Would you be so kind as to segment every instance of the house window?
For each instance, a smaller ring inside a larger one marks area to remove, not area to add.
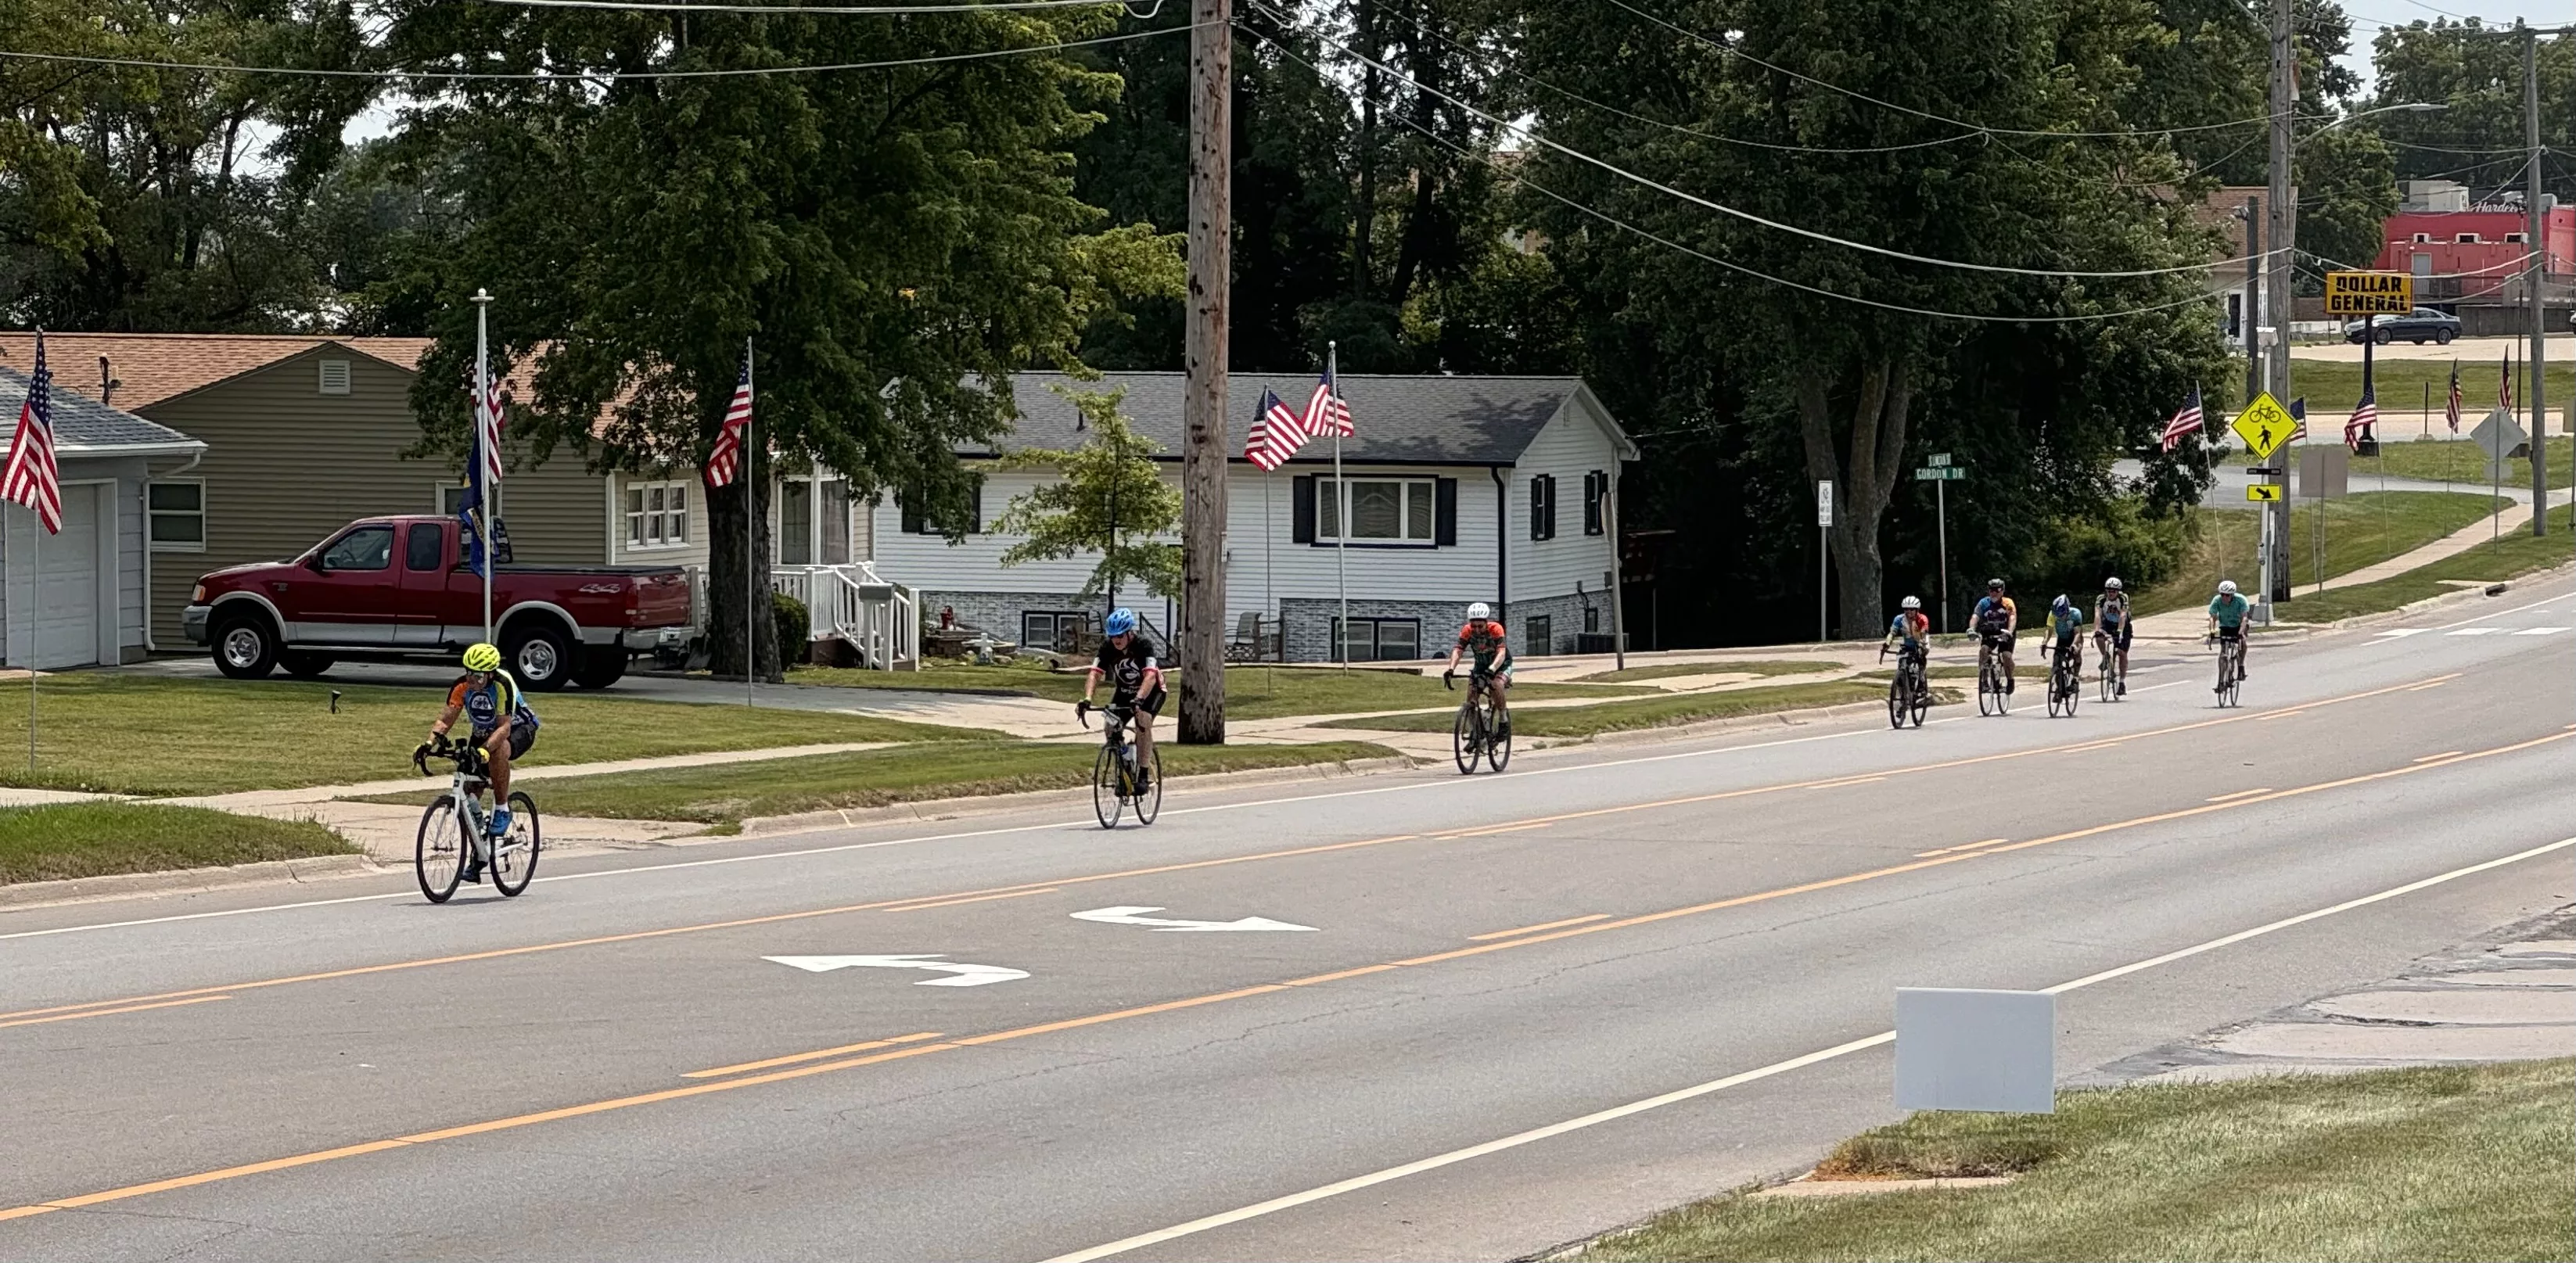
[[[468,488],[458,485],[443,484],[438,488],[437,500],[438,512],[443,516],[455,517],[460,515],[467,506],[466,499]],[[491,489],[490,498],[494,516],[501,516],[503,512],[503,489],[497,485]]]
[[[149,539],[152,551],[201,552],[205,549],[204,485],[201,480],[150,481],[146,489],[149,514]]]
[[[1544,656],[1552,653],[1552,616],[1538,615],[1525,620],[1525,654],[1532,656]]]
[[[2503,235],[2503,242],[2510,244],[2523,244],[2529,240],[2526,232],[2509,232]]]
[[[851,528],[848,484],[841,480],[791,479],[780,483],[780,529],[779,552],[782,565],[838,565],[848,563]]]
[[[1021,646],[1025,649],[1078,653],[1094,616],[1086,612],[1033,611],[1022,614]]]
[[[351,367],[349,361],[333,359],[318,360],[319,376],[318,390],[321,395],[347,395],[351,393]]]
[[[1606,528],[1606,500],[1610,484],[1605,471],[1589,471],[1585,476],[1584,507],[1584,533],[1588,536],[1604,535]]]
[[[2415,232],[2412,237],[2412,243],[2429,243],[2433,240],[2432,235],[2428,232]]]
[[[1418,619],[1354,618],[1345,623],[1339,619],[1332,620],[1336,650],[1335,661],[1411,660],[1420,657],[1420,624]]]
[[[943,523],[925,516],[915,496],[909,496],[899,491],[897,495],[901,532],[908,534],[944,534]],[[963,534],[982,534],[984,519],[982,504],[985,478],[981,473],[968,475],[969,482],[966,503],[963,507]]]
[[[689,518],[690,484],[686,482],[628,484],[625,490],[626,546],[631,549],[653,549],[683,547],[689,543]]]
[[[2477,244],[2481,242],[2479,234],[2475,232],[2462,232],[2455,235],[2455,243],[2462,244]]]
[[[1530,479],[1530,539],[1537,542],[1555,538],[1556,498],[1554,475],[1537,475]]]
[[[1318,534],[1321,539],[1338,539],[1344,522],[1348,524],[1351,542],[1431,546],[1436,538],[1436,487],[1433,478],[1350,478],[1337,485],[1348,489],[1347,511],[1333,479],[1317,478]]]

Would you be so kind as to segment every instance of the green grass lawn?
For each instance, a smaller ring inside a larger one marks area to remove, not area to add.
[[[2328,579],[2411,551],[2489,517],[2503,503],[2489,495],[2472,493],[2361,491],[2339,500],[2295,502],[2291,516],[2290,565],[2301,595],[2316,582],[2319,530],[2322,522],[2323,572]],[[2173,579],[2137,593],[2132,604],[2140,617],[2177,609],[2205,606],[2220,579],[2233,578],[2250,593],[2259,576],[2260,513],[2251,510],[2199,509],[2201,530],[2187,562]],[[2361,462],[2355,462],[2354,484],[2363,485]]]
[[[2575,1256],[2576,1060],[2061,1092],[2053,1116],[1927,1112],[1846,1141],[1821,1169],[1859,1176],[2018,1174],[2010,1185],[1821,1198],[1722,1196],[1677,1209],[1593,1245],[1575,1257],[1596,1263],[1618,1260],[2562,1260]]]
[[[2380,359],[2373,365],[2373,381],[2381,418],[2379,432],[2383,438],[2414,436],[2428,426],[2434,434],[2448,431],[2444,415],[2453,360],[2448,355],[2438,359]],[[2295,396],[2306,396],[2311,430],[2322,435],[2330,428],[2336,436],[2360,396],[2362,363],[2294,357],[2291,366],[2292,391],[2280,401],[2286,404]],[[2497,353],[2486,351],[2459,355],[2464,433],[2496,405],[2500,363]],[[2576,370],[2554,343],[2548,365],[2548,402],[2555,416],[2576,384]],[[2515,353],[2516,399],[2527,421],[2529,367],[2523,356],[2524,346]],[[2244,378],[2240,359],[2232,383],[2241,390]],[[2427,385],[2429,389],[2429,416],[2425,416]]]
[[[1736,673],[1765,677],[1802,674],[1842,669],[1840,662],[1820,660],[1754,660],[1690,663],[1666,663],[1628,668],[1576,677],[1576,683],[1625,684],[1681,677]]]
[[[2386,476],[2463,484],[2465,490],[2494,486],[2485,453],[2469,440],[2384,442],[2379,458],[2354,458],[2351,463],[2351,480],[2355,487],[2378,475],[2384,461]],[[2568,486],[2571,460],[2566,436],[2546,438],[2543,452],[2551,488]],[[2528,490],[2531,481],[2528,459],[2508,459],[2501,482],[2502,488]]]
[[[1088,785],[1098,747],[1084,742],[954,742],[643,773],[611,774],[529,782],[525,787],[546,814],[731,823],[745,818]],[[1157,745],[1166,777],[1342,762],[1395,755],[1396,751],[1360,740],[1298,745],[1183,746],[1173,742]],[[434,794],[385,795],[368,801],[422,804]]]
[[[236,815],[206,809],[120,802],[93,802],[0,809],[0,884],[227,865],[357,852],[355,847],[321,824]]]
[[[1886,699],[1885,682],[1841,680],[1702,693],[1670,694],[1654,698],[1583,706],[1516,709],[1511,720],[1516,737],[1577,738],[1612,731],[1664,727],[1722,718]],[[1448,732],[1453,725],[1455,712],[1335,720],[1324,727],[1409,732]],[[1935,702],[1956,701],[1956,694],[1936,688]],[[1526,696],[1522,686],[1513,687],[1515,698]]]
[[[189,795],[390,778],[410,774],[409,754],[437,716],[443,695],[429,689],[344,685],[334,714],[327,684],[158,678],[102,672],[48,675],[38,683],[39,759],[32,775],[25,761],[28,714],[26,687],[0,688],[0,769],[0,784],[154,795]],[[694,752],[838,742],[988,739],[992,733],[839,714],[554,694],[533,699],[543,722],[539,744],[523,762],[532,766]]]
[[[1227,714],[1230,719],[1260,719],[1453,705],[1458,695],[1444,688],[1438,676],[1379,669],[1238,665],[1227,668]],[[851,687],[1006,690],[1070,703],[1081,698],[1084,676],[1018,666],[942,666],[917,673],[808,668],[791,673],[790,682]],[[1620,698],[1661,692],[1645,687],[1533,683],[1517,687],[1522,696]],[[1176,700],[1163,713],[1175,714]]]
[[[2277,607],[2277,618],[2287,622],[2312,624],[2392,610],[2416,601],[2458,590],[2460,585],[2440,582],[2445,579],[2495,582],[2576,561],[2576,541],[2570,541],[2568,507],[2562,506],[2548,513],[2549,534],[2537,539],[2530,534],[2527,522],[2521,530],[2504,532],[2496,543],[2477,545],[2455,556],[2386,580],[2349,587],[2329,587],[2321,593],[2298,592],[2291,601]]]

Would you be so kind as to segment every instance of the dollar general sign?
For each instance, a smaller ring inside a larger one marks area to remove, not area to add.
[[[2327,315],[2335,316],[2403,315],[2413,310],[2412,276],[2405,272],[2327,272],[2325,294]]]

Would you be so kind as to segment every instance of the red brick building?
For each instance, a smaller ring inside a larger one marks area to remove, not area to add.
[[[2410,272],[2420,278],[2415,293],[2419,304],[2519,297],[2520,285],[2506,285],[2526,268],[2528,218],[2521,204],[2490,201],[2470,202],[2458,195],[2448,205],[2420,206],[2415,199],[2386,222],[2383,247],[2374,265],[2379,269]],[[2576,206],[2550,205],[2543,211],[2543,239],[2546,251],[2545,271],[2552,290],[2576,272]]]

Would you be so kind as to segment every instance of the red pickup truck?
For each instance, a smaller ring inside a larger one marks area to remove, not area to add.
[[[353,522],[291,562],[238,565],[202,576],[181,619],[190,642],[211,647],[218,670],[233,678],[256,679],[280,665],[295,676],[318,676],[341,659],[453,658],[484,635],[482,578],[461,566],[459,525],[452,517],[375,517]],[[683,569],[672,567],[548,567],[505,564],[492,576],[492,615],[507,669],[529,690],[554,691],[568,682],[601,689],[621,678],[631,654],[678,644],[689,631],[691,585]]]

